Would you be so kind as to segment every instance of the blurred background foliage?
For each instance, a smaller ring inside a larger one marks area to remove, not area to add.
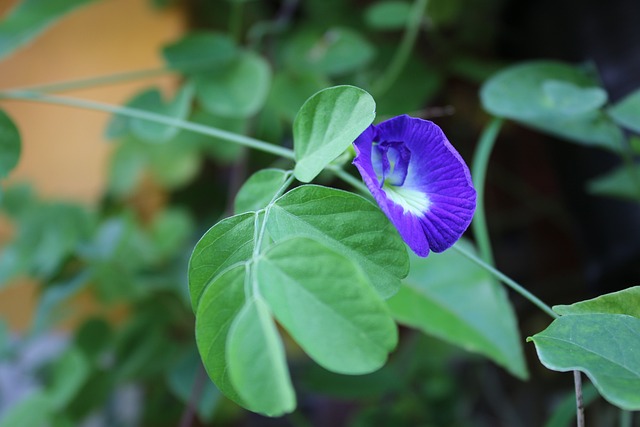
[[[95,64],[76,69],[79,77],[145,69],[133,84],[121,84],[135,73],[118,78],[117,97],[97,81],[64,90],[291,146],[291,124],[301,104],[316,91],[337,84],[352,84],[371,91],[377,102],[377,121],[403,113],[436,121],[470,164],[480,132],[493,115],[506,117],[487,175],[486,206],[496,264],[551,305],[576,301],[637,284],[640,270],[640,210],[633,176],[618,168],[640,151],[633,118],[639,107],[618,102],[640,86],[640,34],[633,18],[640,14],[640,2],[618,0],[606,5],[593,1],[429,0],[406,62],[397,60],[409,21],[421,17],[414,4],[402,1],[332,0],[161,0],[112,3],[110,28],[81,27],[79,21],[97,22],[106,1],[93,3],[68,17],[75,24],[65,29],[79,44],[45,45],[57,28],[0,65],[8,77],[0,80],[4,88],[69,79],[68,67],[24,81],[14,76],[45,65],[37,52],[48,51],[47,63],[71,61]],[[417,332],[403,329],[401,344],[386,367],[373,374],[355,377],[328,373],[310,362],[292,343],[287,352],[301,407],[282,419],[268,419],[246,412],[221,396],[204,375],[193,339],[194,319],[187,296],[186,270],[188,257],[198,237],[217,220],[232,213],[234,193],[252,172],[266,166],[289,167],[288,162],[173,127],[118,116],[91,125],[75,113],[59,118],[43,145],[36,142],[38,121],[9,108],[23,135],[23,162],[2,188],[3,248],[0,258],[1,308],[7,311],[0,328],[0,427],[28,426],[311,425],[390,426],[557,426],[566,425],[572,414],[571,378],[548,372],[536,361],[532,345],[524,347],[532,378],[525,384],[484,359]],[[523,337],[544,329],[548,319],[523,300],[513,297]],[[612,425],[618,413],[587,387],[585,397],[596,409],[589,412],[589,425]],[[65,178],[47,165],[55,158],[82,189],[56,192],[54,180]],[[92,50],[100,38],[110,66],[91,56],[77,56],[83,42]],[[62,135],[76,127],[90,129],[73,150]],[[16,288],[32,289],[29,306],[19,306]],[[28,313],[28,323],[16,324],[16,311]],[[152,28],[156,38],[142,46],[137,37],[149,37]],[[42,184],[28,184],[40,172]],[[537,91],[543,81],[544,99]]]

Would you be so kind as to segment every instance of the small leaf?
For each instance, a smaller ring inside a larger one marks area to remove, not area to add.
[[[344,256],[311,239],[305,238],[291,238],[270,247],[256,265],[256,272],[261,292],[277,319],[312,359],[325,368],[336,373],[351,374],[363,374],[372,372],[383,366],[389,353],[397,343],[397,328],[383,301],[369,285],[366,278],[357,266]]]
[[[579,302],[569,305],[555,305],[552,310],[561,315],[584,314],[593,314],[597,313],[604,314],[622,314],[640,318],[640,286],[636,286],[623,290],[603,295],[593,299]]]
[[[273,417],[282,415],[293,411],[296,406],[296,398],[291,382],[285,356],[284,347],[268,308],[264,301],[257,296],[248,301],[234,321],[229,331],[227,353],[229,375],[234,386],[249,409]]]
[[[252,175],[243,185],[240,189],[235,198],[234,210],[236,214],[244,212],[255,211],[265,208],[285,183],[290,173],[280,169],[263,169]]]
[[[90,367],[88,362],[80,350],[71,347],[54,363],[53,368],[51,382],[47,391],[47,394],[50,400],[51,408],[55,410],[62,410],[68,403],[72,401],[80,389],[86,381],[90,373]]]
[[[396,230],[379,208],[360,196],[344,191],[313,185],[304,185],[290,191],[276,201],[270,212],[267,229],[272,238],[277,241],[293,237],[308,237],[316,240],[357,263],[368,278],[371,284],[383,298],[388,298],[396,292],[400,285],[400,279],[407,276],[409,265],[406,249]]]
[[[562,372],[577,370],[585,372],[605,399],[624,410],[640,410],[640,336],[640,319],[632,316],[613,314],[574,314],[561,317],[553,321],[544,331],[526,339],[535,343],[538,356],[543,365],[549,369]]]
[[[607,93],[602,89],[598,87],[581,87],[569,82],[557,80],[545,80],[542,85],[543,92],[550,99],[552,107],[558,111],[568,115],[573,115],[585,113],[602,107],[607,102]]]
[[[427,258],[422,258],[412,255],[410,273],[400,290],[395,296],[388,300],[388,304],[396,320],[400,323],[414,327],[427,334],[435,336],[470,351],[479,353],[489,358],[505,368],[514,375],[523,379],[528,377],[515,315],[504,289],[485,271],[454,250],[450,250],[440,254],[433,254]],[[461,241],[456,244],[472,250],[469,243]]]
[[[631,169],[626,165],[622,165],[612,171],[591,180],[587,183],[587,190],[592,194],[609,196],[636,201],[640,200],[640,166],[636,165]]]
[[[202,71],[205,69],[214,69],[222,67],[231,63],[237,56],[239,52],[232,39],[223,34],[208,32],[195,32],[185,36],[178,41],[164,47],[162,53],[167,63],[172,68],[184,72]]]
[[[629,129],[637,133],[640,133],[640,88],[631,93],[607,110],[609,115],[613,120],[621,126]]]
[[[252,213],[245,213],[224,219],[216,224],[207,231],[197,243],[190,258],[188,271],[189,277],[189,288],[193,310],[197,312],[198,302],[206,286],[210,283],[225,269],[235,264],[242,263],[251,258],[254,244],[254,236],[256,215]]]
[[[333,76],[341,76],[361,70],[374,59],[376,50],[373,45],[359,33],[349,28],[334,27],[322,33],[315,31],[300,31],[291,41],[285,50],[285,60],[289,68],[299,71],[308,71]]]
[[[380,1],[373,4],[368,7],[364,15],[366,23],[372,28],[382,30],[395,30],[404,28],[411,14],[411,4],[404,1]]]
[[[9,173],[18,163],[21,152],[21,139],[18,129],[9,116],[4,111],[0,110],[0,178],[6,177]]]
[[[0,58],[7,56],[20,47],[26,44],[51,25],[68,13],[81,6],[91,3],[96,0],[23,0],[12,9],[9,12],[0,23]]]
[[[194,92],[192,84],[185,84],[178,92],[171,102],[165,103],[158,88],[152,88],[142,91],[126,103],[128,107],[177,119],[185,119],[189,113]],[[107,137],[111,139],[123,138],[132,133],[137,138],[148,143],[165,143],[175,136],[180,131],[177,127],[136,118],[131,118],[115,114],[108,125],[106,133]]]
[[[238,58],[228,65],[214,72],[198,74],[195,78],[197,97],[203,108],[212,114],[232,118],[242,118],[249,117],[257,113],[263,106],[268,95],[271,82],[271,70],[268,63],[261,56],[247,51],[241,54]]]
[[[197,345],[204,365],[209,376],[223,394],[232,400],[242,404],[241,400],[236,389],[231,383],[229,376],[227,350],[228,333],[232,323],[245,304],[244,286],[245,282],[245,265],[239,265],[226,270],[209,283],[203,293],[196,314],[196,324],[195,333]]]
[[[515,120],[523,124],[552,134],[576,143],[599,146],[617,152],[623,137],[618,127],[604,114],[598,108],[602,105],[604,94],[597,87],[597,82],[586,71],[566,63],[550,61],[535,61],[516,65],[499,72],[492,77],[482,86],[480,95],[484,109],[494,115]],[[573,98],[565,99],[570,94]]]
[[[142,93],[133,100],[128,106],[139,109],[166,116],[171,118],[184,120],[189,113],[194,92],[193,86],[189,84],[185,84],[178,92],[173,100],[166,104],[163,102],[161,94],[158,89],[151,89]],[[134,134],[139,138],[144,141],[152,143],[166,142],[175,136],[179,130],[178,128],[163,124],[135,118],[131,119],[131,128]]]
[[[200,358],[197,351],[194,347],[189,347],[185,352],[170,369],[167,373],[167,382],[172,392],[185,404],[189,404],[194,388],[195,382],[199,380],[201,365]],[[198,414],[202,421],[207,423],[211,423],[215,411],[221,399],[221,395],[218,389],[211,382],[207,381],[199,395],[198,402],[195,402]]]
[[[366,91],[352,86],[337,86],[320,91],[307,100],[296,116],[293,129],[295,155],[296,159],[295,175],[297,179],[303,182],[310,182],[332,161],[345,151],[362,132],[372,123],[375,116],[375,101]]]

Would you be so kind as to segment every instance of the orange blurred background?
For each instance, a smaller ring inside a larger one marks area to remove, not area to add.
[[[149,0],[103,0],[91,4],[71,13],[36,38],[32,43],[0,61],[0,89],[16,88],[146,69],[160,68],[163,64],[160,52],[162,46],[178,38],[186,29],[185,18],[179,7],[154,9]],[[0,101],[0,107],[14,120],[20,131],[22,139],[22,154],[17,168],[10,175],[9,184],[21,181],[29,182],[40,196],[47,199],[51,198],[78,201],[90,206],[97,202],[104,189],[110,146],[103,136],[109,116],[105,113],[20,101]],[[34,309],[36,285],[25,280],[20,280],[0,290],[0,315],[13,331],[22,331],[29,327]],[[94,100],[112,104],[123,104],[135,93],[148,86],[159,86],[164,90],[171,90],[176,81],[174,76],[165,75],[124,83],[66,92],[62,95]],[[74,302],[74,309],[81,312],[96,310],[96,306],[88,295],[83,295]],[[16,0],[0,1],[0,19],[16,4]],[[12,233],[9,226],[0,223],[0,244]]]

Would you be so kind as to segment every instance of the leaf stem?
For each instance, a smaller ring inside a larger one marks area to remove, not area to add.
[[[576,420],[577,427],[584,427],[584,405],[582,387],[582,380],[580,371],[576,370],[573,371],[574,375],[574,379],[576,400]]]
[[[104,85],[113,84],[154,77],[172,73],[172,70],[164,67],[158,68],[123,72],[101,76],[50,83],[38,85],[34,85],[17,88],[12,88],[11,91],[22,91],[45,92],[49,93],[83,89]]]
[[[364,183],[345,171],[339,166],[330,164],[325,168],[330,171],[340,179],[346,183],[352,186],[361,193],[367,197],[370,193],[368,189],[364,184]]]
[[[620,410],[620,414],[619,427],[632,427],[633,423],[633,412],[631,411],[624,410]]]
[[[142,110],[123,106],[117,106],[109,104],[75,98],[50,95],[27,91],[6,91],[0,93],[0,99],[9,99],[30,101],[53,104],[99,111],[126,116],[177,127],[186,130],[214,137],[278,156],[290,159],[295,159],[294,152],[290,149],[265,142],[257,139],[211,127]]]
[[[482,260],[473,254],[464,249],[459,246],[453,246],[454,249],[464,256],[484,269],[519,294],[535,305],[550,316],[555,319],[559,317],[551,308],[517,282]]]
[[[416,0],[412,7],[410,17],[407,22],[405,30],[401,43],[385,72],[373,85],[373,91],[378,98],[388,91],[395,82],[404,68],[412,50],[416,40],[427,4],[427,0]]]
[[[484,129],[480,137],[474,156],[472,166],[472,175],[477,194],[477,202],[475,214],[472,224],[473,233],[476,239],[480,256],[484,261],[491,265],[495,265],[486,220],[484,199],[486,175],[490,156],[503,123],[503,120],[499,118],[493,118]]]

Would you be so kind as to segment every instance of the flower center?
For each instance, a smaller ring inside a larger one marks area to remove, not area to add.
[[[404,184],[407,174],[411,153],[404,143],[391,141],[382,141],[374,144],[372,152],[372,163],[378,179],[381,188],[386,185],[401,186]]]

